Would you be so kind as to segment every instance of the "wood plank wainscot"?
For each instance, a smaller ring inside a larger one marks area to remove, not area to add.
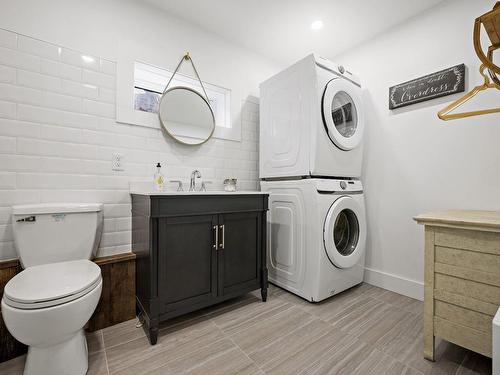
[[[94,331],[100,329],[131,319],[135,317],[135,254],[131,253],[125,253],[123,254],[113,255],[94,259],[94,262],[101,267],[103,282],[103,287],[99,303],[93,315],[88,324],[87,331]],[[25,353],[27,348],[12,337],[5,326],[0,313],[0,363],[16,357]],[[3,295],[3,291],[6,284],[9,280],[22,270],[18,260],[8,260],[6,261],[0,261],[0,299]]]
[[[492,357],[492,320],[500,304],[500,212],[449,210],[419,215],[414,219],[425,226],[425,265],[424,288],[424,357],[433,361],[435,357],[435,340],[436,336],[489,357]]]

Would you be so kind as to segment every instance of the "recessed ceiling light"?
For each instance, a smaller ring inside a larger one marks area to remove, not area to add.
[[[322,28],[323,26],[323,22],[320,20],[316,20],[311,23],[311,29],[314,30],[318,30]]]

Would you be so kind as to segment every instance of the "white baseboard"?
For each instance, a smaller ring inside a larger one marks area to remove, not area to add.
[[[369,284],[385,289],[422,301],[424,294],[424,284],[421,282],[396,275],[365,267],[364,281]]]

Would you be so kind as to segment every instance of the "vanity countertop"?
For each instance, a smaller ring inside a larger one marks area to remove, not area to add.
[[[155,191],[135,190],[131,190],[130,194],[142,195],[153,196],[161,196],[184,195],[204,195],[208,196],[213,195],[268,195],[268,193],[259,191],[237,191],[233,192],[219,191],[175,191]]]

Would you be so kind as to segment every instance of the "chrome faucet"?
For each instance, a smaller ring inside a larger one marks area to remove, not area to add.
[[[201,180],[201,174],[199,170],[193,170],[193,172],[191,174],[190,180],[190,184],[189,191],[195,191],[196,189],[196,178],[200,178]]]

